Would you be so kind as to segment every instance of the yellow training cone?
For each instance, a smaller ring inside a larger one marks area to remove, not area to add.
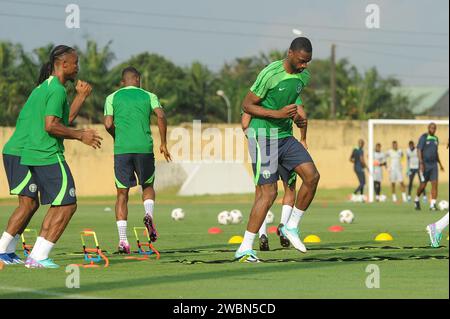
[[[243,237],[241,236],[233,236],[233,238],[232,236],[228,242],[228,244],[241,244],[243,241]]]
[[[320,237],[319,237],[316,235],[310,235],[305,238],[304,239],[304,243],[320,243],[321,241]]]
[[[390,234],[386,233],[381,233],[376,236],[375,241],[392,241],[393,239],[393,238]]]

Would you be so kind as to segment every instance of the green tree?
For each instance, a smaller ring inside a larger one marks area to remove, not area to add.
[[[108,75],[109,71],[109,67],[115,56],[114,55],[110,48],[111,42],[101,48],[98,47],[97,43],[92,40],[88,40],[84,52],[81,48],[76,48],[79,57],[80,71],[78,75],[79,79],[86,81],[92,86],[93,90],[80,111],[80,116],[87,118],[90,123],[98,123],[103,121],[103,114],[104,102],[107,95],[111,93],[112,84]],[[73,97],[74,93],[73,85],[70,89],[70,96]]]

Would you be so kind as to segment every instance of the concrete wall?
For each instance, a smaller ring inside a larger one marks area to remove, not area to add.
[[[348,159],[359,138],[367,139],[367,121],[336,121],[314,120],[309,122],[308,135],[309,150],[318,167],[322,177],[320,187],[327,188],[349,187],[356,185],[356,178],[352,170],[352,166]],[[113,167],[113,142],[101,124],[95,127],[104,138],[101,150],[94,150],[76,141],[66,141],[66,159],[71,168],[77,187],[77,194],[82,196],[110,195],[115,194]],[[222,160],[228,161],[225,152],[226,136],[232,134],[229,130],[225,130],[228,126],[223,124],[219,125],[202,125],[203,134],[212,128],[219,128],[223,133],[223,137],[213,143],[209,140],[203,140],[201,144],[195,145],[200,139],[194,135],[192,124],[187,124],[177,127],[168,127],[169,150],[174,145],[180,145],[181,136],[190,135],[187,144],[189,148],[189,156],[185,160],[199,160],[201,152],[208,153],[208,149],[215,143],[222,146]],[[152,131],[155,141],[155,155],[157,162],[156,188],[160,189],[177,185],[181,185],[187,176],[181,165],[176,163],[166,164],[159,151],[159,136],[157,127],[152,127]],[[383,126],[375,129],[376,142],[381,142],[384,150],[388,149],[394,139],[398,141],[401,148],[405,149],[409,140],[417,141],[420,135],[426,131],[426,126]],[[441,141],[440,155],[445,167],[448,172],[448,152],[445,147],[448,137],[448,127],[440,126],[438,130],[438,135]],[[245,157],[245,167],[251,172],[245,139],[238,125],[234,125],[235,137],[238,146],[243,145],[241,150]],[[0,169],[0,198],[9,196],[7,181],[3,169]],[[13,132],[13,128],[0,127],[0,147],[4,145]],[[441,175],[441,181],[448,181],[448,173]],[[234,150],[231,159],[236,159]],[[294,135],[299,136],[298,128]]]

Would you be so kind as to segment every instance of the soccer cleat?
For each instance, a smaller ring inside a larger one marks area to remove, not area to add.
[[[426,227],[426,229],[430,238],[431,247],[435,248],[439,248],[440,247],[440,243],[442,239],[442,233],[437,231],[435,224],[431,224]]]
[[[305,254],[307,250],[305,246],[302,242],[299,237],[299,233],[298,228],[292,228],[290,229],[286,227],[288,226],[283,226],[280,230],[284,237],[285,236],[296,249]]]
[[[269,245],[269,241],[266,235],[262,235],[259,239],[260,249],[260,251],[268,251],[270,250]]]
[[[416,211],[420,211],[421,209],[420,201],[416,201],[414,202],[415,208]]]
[[[118,253],[121,254],[131,254],[131,249],[129,243],[128,243],[124,241],[120,241],[119,244],[118,249]]]
[[[39,261],[32,258],[28,257],[25,262],[25,267],[29,269],[42,268],[55,269],[60,267],[60,266],[54,263],[52,259],[49,258]]]
[[[278,235],[280,239],[280,243],[282,247],[287,248],[290,246],[290,242],[289,241],[285,236],[281,234],[281,228],[285,225],[280,223],[277,229],[277,235]]]
[[[153,218],[148,214],[146,214],[143,221],[146,228],[148,232],[151,242],[155,242],[156,241],[158,237],[158,232],[157,234],[155,223],[154,225]]]
[[[14,253],[9,253],[8,256],[12,259],[14,264],[24,264],[24,263],[18,255]]]
[[[256,254],[256,251],[252,250],[246,250],[248,251],[241,252],[237,251],[235,254],[235,259],[239,261],[241,263],[259,263],[260,261]]]
[[[434,205],[430,206],[430,211],[438,211],[438,209],[435,203]]]
[[[14,264],[14,263],[13,259],[8,255],[10,254],[3,253],[1,254],[0,255],[0,261],[2,262],[6,265],[10,265]]]

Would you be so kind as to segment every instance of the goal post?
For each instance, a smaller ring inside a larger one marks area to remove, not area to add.
[[[449,125],[449,120],[429,120],[431,119],[423,120],[413,120],[391,119],[372,119],[368,121],[368,165],[370,174],[369,175],[369,183],[368,187],[369,191],[369,195],[368,199],[370,203],[374,202],[374,180],[373,175],[374,153],[375,144],[374,141],[374,130],[375,126],[386,125],[427,125],[431,123],[435,123],[437,125]]]

